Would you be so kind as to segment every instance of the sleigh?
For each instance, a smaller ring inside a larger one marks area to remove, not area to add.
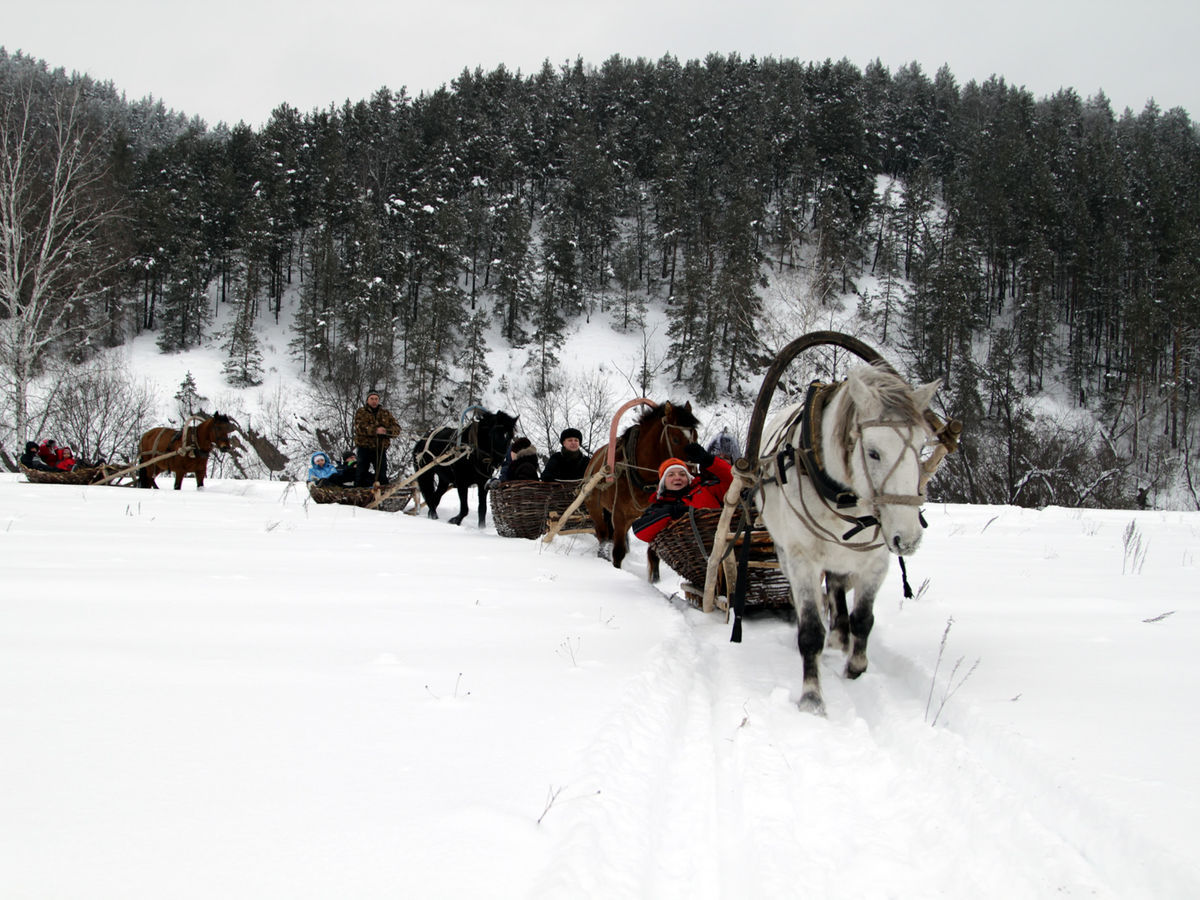
[[[570,533],[589,533],[593,531],[590,518],[576,506],[565,520],[564,515],[579,496],[582,480],[545,482],[532,480],[502,481],[494,484],[489,491],[493,521],[499,535],[513,538],[536,539],[554,529],[555,534]]]
[[[310,496],[314,502],[321,504],[340,504],[372,509],[378,509],[388,512],[402,512],[413,502],[416,489],[415,485],[385,486],[381,488],[363,487],[349,487],[322,485],[310,482],[308,486]]]
[[[790,586],[779,566],[772,538],[760,523],[755,524],[756,511],[750,506],[740,512],[750,515],[752,519],[748,542],[738,515],[726,524],[719,540],[722,512],[718,509],[691,509],[658,534],[649,545],[662,560],[683,579],[682,588],[686,600],[696,608],[704,609],[704,593],[710,558],[716,557],[713,609],[727,609],[727,600],[738,581],[737,566],[745,548],[745,607],[750,610],[791,608]]]
[[[122,471],[121,467],[113,465],[105,465],[82,468],[78,467],[68,471],[49,471],[29,468],[23,465],[19,465],[20,470],[30,483],[47,484],[86,485],[108,483],[112,483],[114,477]]]

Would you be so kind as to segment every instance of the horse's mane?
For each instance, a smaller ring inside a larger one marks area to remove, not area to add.
[[[873,364],[852,369],[847,375],[846,381],[855,380],[871,393],[877,397],[883,408],[883,417],[923,425],[925,421],[923,411],[917,407],[912,386],[888,368]],[[857,426],[858,416],[852,393],[846,400],[846,415],[840,424],[839,437],[843,448],[849,448],[853,441],[852,433]]]
[[[653,407],[646,408],[634,425],[639,426],[652,423],[665,417],[668,403],[672,408],[673,425],[685,428],[698,428],[700,423],[694,413],[685,405],[668,400]],[[631,425],[623,431],[621,437],[625,438],[635,426]]]

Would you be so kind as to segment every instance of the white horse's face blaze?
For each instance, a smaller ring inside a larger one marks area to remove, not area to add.
[[[883,495],[916,496],[920,483],[920,451],[926,436],[926,429],[913,427],[902,428],[881,425],[864,428],[858,457],[862,484],[852,485],[861,498]],[[921,541],[923,530],[920,520],[920,506],[882,502],[878,507],[877,516],[880,523],[879,537],[893,554],[904,555],[914,552]]]
[[[918,548],[923,532],[919,502],[922,454],[931,435],[923,415],[940,383],[934,382],[912,389],[902,382],[880,383],[877,373],[861,370],[847,378],[846,388],[855,412],[857,426],[845,448],[845,462],[850,485],[879,522],[879,538],[890,552],[899,555],[910,554]]]

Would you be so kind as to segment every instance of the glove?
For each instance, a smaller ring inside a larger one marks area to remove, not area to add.
[[[707,451],[699,444],[693,442],[685,447],[684,452],[685,457],[688,461],[696,463],[702,469],[706,469],[714,462],[714,456]]]

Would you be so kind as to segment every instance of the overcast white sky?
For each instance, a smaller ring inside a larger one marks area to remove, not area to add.
[[[1103,89],[1118,114],[1127,106],[1139,112],[1152,96],[1163,110],[1180,105],[1200,119],[1200,4],[1193,0],[917,0],[724,0],[420,0],[208,0],[200,4],[167,0],[0,0],[0,45],[113,83],[132,100],[152,93],[174,109],[215,122],[242,120],[259,127],[282,101],[303,111],[367,97],[381,85],[415,95],[449,82],[465,68],[505,66],[529,75],[546,59],[557,65],[577,57],[597,66],[613,54],[656,60],[669,52],[683,62],[712,52],[815,60],[847,58],[860,69],[877,57],[892,70],[917,60],[930,76],[945,62],[961,85],[997,74],[1040,97],[1071,86],[1085,99]]]

